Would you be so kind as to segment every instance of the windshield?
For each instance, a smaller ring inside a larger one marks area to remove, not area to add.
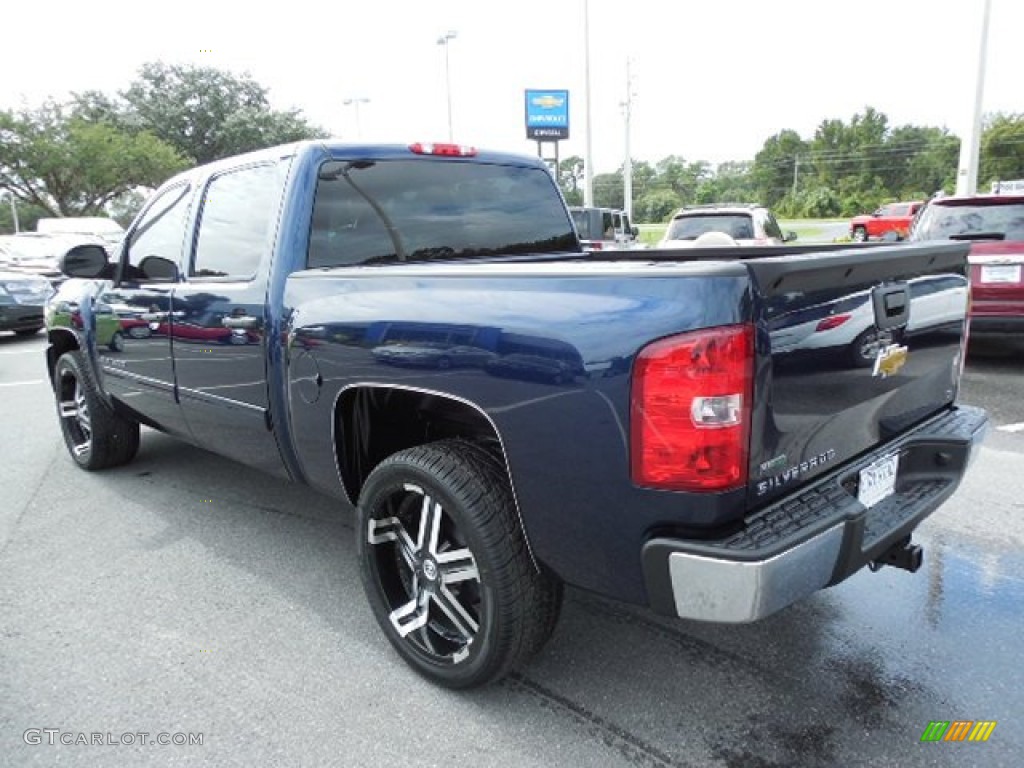
[[[1008,240],[1024,240],[1024,198],[987,201],[969,200],[964,202],[954,201],[935,201],[926,207],[915,224],[911,236],[911,240],[924,240],[947,239],[958,236],[989,235]]]
[[[693,240],[705,233],[714,231],[725,233],[735,239],[753,239],[754,235],[751,217],[747,214],[702,214],[700,215],[686,215],[673,220],[668,230],[667,239],[674,240]]]
[[[321,167],[313,211],[308,266],[317,267],[552,252],[579,252],[578,243],[573,226],[550,174],[545,169],[474,162],[420,160],[332,161]]]

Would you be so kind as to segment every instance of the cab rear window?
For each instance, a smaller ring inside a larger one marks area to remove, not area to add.
[[[551,175],[543,169],[485,163],[418,159],[414,160],[389,160],[331,161],[321,166],[314,204],[307,264],[311,268],[415,261],[483,258],[503,255],[579,251],[574,229]]]

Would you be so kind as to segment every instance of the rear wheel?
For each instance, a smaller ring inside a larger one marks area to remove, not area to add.
[[[859,367],[866,367],[873,366],[877,355],[880,342],[879,337],[879,332],[874,328],[870,328],[860,334],[851,345],[849,352],[850,359],[854,366]]]
[[[852,233],[852,237],[853,241],[858,242],[866,242],[868,239],[868,235],[865,227],[855,227]]]
[[[374,615],[391,644],[414,670],[445,687],[469,689],[503,677],[515,664],[541,648],[553,630],[561,601],[560,584],[535,568],[516,514],[508,481],[501,467],[484,450],[462,441],[447,441],[406,449],[386,459],[371,473],[360,495],[357,542],[363,584]]]
[[[71,458],[81,467],[89,471],[127,464],[137,453],[140,437],[139,424],[115,412],[100,395],[81,352],[76,350],[64,354],[58,359],[54,376],[55,394],[62,433]]]
[[[34,328],[15,330],[15,334],[19,336],[32,336],[37,334],[43,328],[39,327]]]

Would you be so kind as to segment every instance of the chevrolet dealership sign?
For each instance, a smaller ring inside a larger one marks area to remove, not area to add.
[[[535,90],[527,89],[525,93],[526,121],[527,138],[541,140],[557,140],[569,138],[569,92],[565,90]]]

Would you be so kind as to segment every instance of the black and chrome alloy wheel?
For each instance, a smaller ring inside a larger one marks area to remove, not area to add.
[[[373,566],[390,611],[388,618],[395,631],[429,661],[436,664],[456,663],[467,656],[480,628],[481,596],[480,576],[473,553],[466,545],[451,516],[446,513],[440,500],[415,484],[405,483],[385,498],[367,523],[367,540],[372,549]]]
[[[392,646],[413,669],[433,681],[450,688],[469,688],[495,681],[542,647],[557,622],[562,593],[560,583],[537,567],[531,558],[503,465],[481,447],[461,440],[447,440],[402,450],[385,459],[372,471],[363,486],[358,507],[357,544],[362,581],[374,616]]]

